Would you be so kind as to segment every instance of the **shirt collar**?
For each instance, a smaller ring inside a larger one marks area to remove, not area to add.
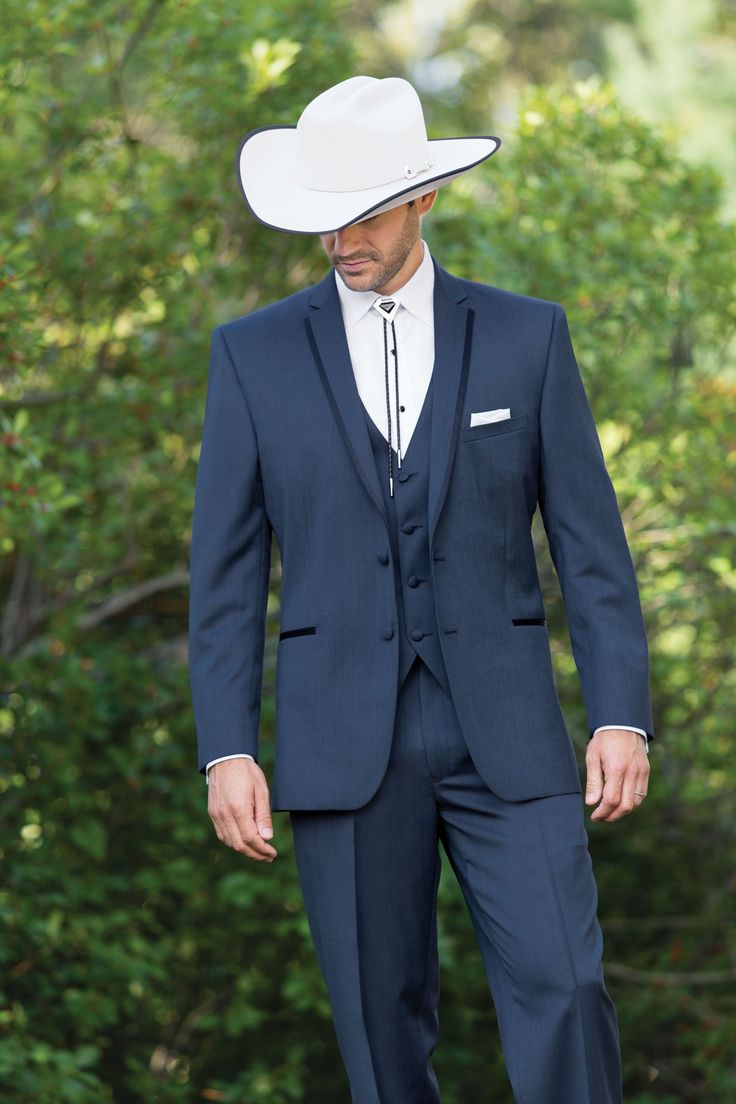
[[[433,317],[434,267],[427,242],[422,239],[423,257],[418,268],[405,284],[398,288],[396,294],[402,304],[421,321],[431,326]],[[350,330],[370,309],[377,296],[376,291],[358,291],[348,288],[335,269],[334,274],[340,301],[346,331]]]

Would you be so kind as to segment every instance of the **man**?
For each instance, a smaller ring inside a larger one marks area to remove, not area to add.
[[[408,81],[358,76],[330,88],[306,106],[296,127],[259,127],[240,144],[237,169],[247,204],[261,223],[289,232],[318,234],[333,269],[318,284],[215,329],[191,537],[190,673],[202,771],[209,775],[209,812],[220,840],[256,861],[274,861],[270,809],[289,810],[300,883],[354,1104],[433,1104],[441,1098],[430,1058],[438,1040],[436,905],[441,840],[468,904],[497,1013],[504,1056],[516,1100],[528,1104],[605,1104],[622,1100],[617,1017],[602,974],[602,940],[575,753],[558,701],[530,526],[539,505],[560,583],[589,719],[586,795],[595,820],[616,821],[642,802],[648,789],[647,740],[653,738],[646,639],[634,572],[620,516],[560,305],[452,276],[431,257],[419,229],[440,187],[495,153],[497,137],[427,139],[420,101]],[[276,748],[272,795],[257,759],[264,630],[272,533],[282,554],[281,621],[276,674]]]

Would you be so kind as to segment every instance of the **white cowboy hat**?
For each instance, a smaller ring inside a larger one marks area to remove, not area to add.
[[[353,76],[322,92],[305,107],[296,125],[263,126],[248,133],[240,142],[236,162],[237,176],[246,203],[256,219],[271,228],[298,233],[327,234],[397,206],[448,183],[492,155],[501,144],[499,138],[491,135],[428,140],[421,103],[414,87],[404,78]]]

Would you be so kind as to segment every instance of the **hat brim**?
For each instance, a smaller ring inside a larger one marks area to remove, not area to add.
[[[429,139],[433,161],[431,176],[422,174],[422,180],[396,181],[360,191],[342,192],[319,191],[302,186],[295,181],[296,145],[296,125],[279,125],[258,128],[248,133],[241,141],[236,155],[236,172],[243,197],[251,213],[259,222],[271,228],[295,233],[314,234],[330,233],[399,205],[448,183],[490,157],[501,145],[500,137],[486,135],[444,139]]]

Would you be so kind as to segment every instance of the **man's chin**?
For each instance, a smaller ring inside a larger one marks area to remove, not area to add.
[[[338,272],[344,283],[350,290],[361,291],[373,290],[373,286],[375,282],[375,274],[367,270],[364,272],[351,274],[345,270],[342,266],[338,266]]]

